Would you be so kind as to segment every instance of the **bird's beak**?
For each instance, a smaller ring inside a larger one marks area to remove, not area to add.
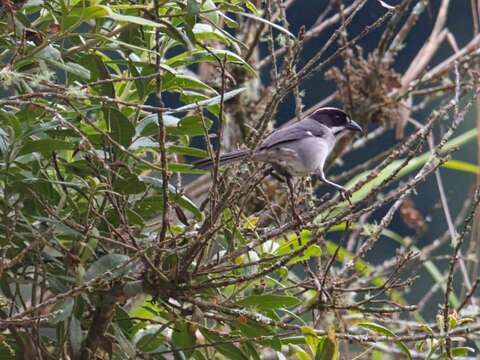
[[[350,120],[346,126],[347,129],[354,131],[358,131],[365,135],[365,131],[364,130],[359,124],[352,120]]]

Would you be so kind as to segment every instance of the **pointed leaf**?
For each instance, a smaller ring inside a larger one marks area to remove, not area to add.
[[[173,328],[172,337],[172,341],[175,346],[180,349],[185,348],[190,348],[196,345],[196,337],[192,334],[191,334],[187,323],[179,320],[175,323],[175,327]],[[189,349],[184,351],[187,357],[193,352],[193,349]]]
[[[183,112],[192,110],[197,109],[200,107],[206,107],[219,104],[221,101],[221,96],[219,95],[214,97],[194,103],[195,104],[189,104],[176,109],[172,112]],[[223,100],[226,101],[236,96],[246,90],[246,88],[240,88],[228,92],[224,94]]]
[[[82,333],[81,324],[79,320],[74,316],[73,315],[70,319],[69,326],[69,331],[70,343],[73,355],[76,357],[79,355],[82,347],[83,336]]]
[[[19,152],[19,155],[24,155],[36,152],[47,154],[53,151],[64,150],[72,150],[76,147],[74,143],[61,140],[51,139],[43,139],[39,140],[35,140],[27,141],[22,147]]]
[[[200,50],[189,53],[182,53],[171,58],[166,61],[166,65],[169,65],[173,67],[177,67],[184,66],[197,63],[201,63],[205,62],[210,61],[218,62],[218,59],[222,59],[226,58],[228,62],[241,65],[253,75],[256,74],[255,70],[240,56],[228,50],[216,49],[210,49],[210,51]]]
[[[209,343],[210,343],[221,353],[228,359],[233,360],[248,360],[247,356],[236,346],[231,343],[222,343],[224,338],[217,334],[213,332],[206,329],[201,329],[201,332],[205,337]]]
[[[168,152],[192,156],[194,157],[205,158],[209,156],[208,152],[204,150],[192,147],[180,146],[173,145],[168,147]]]
[[[85,274],[85,280],[88,281],[101,275],[112,270],[121,264],[126,262],[130,259],[127,255],[119,254],[109,254],[102,257],[93,263],[88,269]],[[118,276],[126,273],[130,270],[131,266],[125,266],[125,267],[115,270],[114,276]]]
[[[335,359],[336,351],[336,345],[334,341],[333,342],[329,337],[325,336],[320,339],[315,354],[315,360],[331,360]]]
[[[290,296],[279,295],[269,294],[264,295],[253,295],[245,298],[237,302],[241,306],[249,307],[250,306],[255,307],[262,310],[269,309],[275,309],[285,307],[290,307],[300,304],[300,299]]]
[[[126,148],[131,144],[133,136],[135,135],[135,130],[133,126],[125,115],[120,111],[114,108],[104,108],[105,117],[109,125],[112,138]]]
[[[168,183],[168,190],[170,194],[169,198],[170,198],[181,207],[189,211],[199,220],[203,219],[203,213],[199,209],[187,196],[183,196],[179,194],[176,188],[172,185]],[[163,183],[161,179],[155,177],[149,176],[139,176],[139,180],[143,182],[148,183],[159,189],[163,189]]]
[[[365,328],[374,332],[378,334],[390,337],[396,337],[395,333],[394,333],[390,330],[382,325],[370,322],[363,322],[358,324],[357,325],[357,326]],[[403,342],[399,341],[394,341],[394,342],[397,346],[401,352],[402,352],[411,360],[412,356],[409,349],[408,348]]]
[[[295,39],[295,36],[289,31],[285,28],[270,21],[264,18],[257,16],[253,14],[242,12],[235,12],[240,15],[263,23],[276,29],[294,39]]]

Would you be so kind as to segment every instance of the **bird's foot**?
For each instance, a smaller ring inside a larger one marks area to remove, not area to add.
[[[342,187],[343,188],[339,189],[341,198],[345,201],[347,201],[351,206],[352,204],[351,199],[352,195],[351,191],[347,189]]]

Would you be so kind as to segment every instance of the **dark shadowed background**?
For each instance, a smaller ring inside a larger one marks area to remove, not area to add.
[[[430,243],[446,230],[447,226],[441,206],[435,177],[431,176],[418,187],[419,194],[413,198],[416,207],[428,221],[428,231],[418,239],[418,246],[424,246]],[[408,45],[402,50],[395,63],[396,72],[403,73],[429,35],[433,26],[440,1],[431,2],[429,11],[424,12],[406,41]],[[453,218],[455,217],[475,181],[475,175],[441,168],[441,173]],[[471,39],[472,23],[469,0],[455,0],[450,6],[449,18],[447,22],[449,30],[453,33],[460,48]],[[295,35],[303,25],[309,28],[315,21],[326,5],[327,1],[303,1],[296,1],[288,11],[288,18],[292,31]],[[337,164],[330,169],[330,173],[337,173],[386,149],[396,142],[394,131],[392,128],[383,136],[361,151],[354,152],[354,156],[344,158],[345,164]],[[303,85],[305,109],[312,106],[335,91],[335,82],[326,80],[323,73],[317,73]],[[370,0],[349,27],[349,39],[361,32],[364,27],[379,18],[385,11],[376,0]],[[376,265],[394,254],[399,244],[383,236],[366,258]],[[324,45],[335,29],[322,33],[318,38],[310,40],[304,47],[301,63],[309,59]],[[425,294],[425,288],[432,285],[430,274],[422,270],[419,274],[419,278],[411,289],[410,300],[413,304]],[[476,146],[474,141],[462,146],[453,158],[476,164]],[[282,123],[293,117],[295,107],[292,95],[279,108],[277,115],[277,122]],[[368,53],[377,44],[383,28],[379,28],[360,41],[359,45]],[[408,228],[397,213],[390,228],[402,236],[412,236],[416,233]],[[439,50],[430,68],[453,53],[451,47],[444,43]],[[457,133],[460,134],[474,127],[474,112],[470,111]],[[417,113],[415,120],[423,123],[433,108],[429,107],[422,113]],[[437,297],[432,298],[432,304],[441,303],[441,292],[437,292]],[[438,311],[436,306],[426,307],[432,316]],[[437,262],[440,269],[446,269],[447,260]],[[398,5],[401,0],[388,0],[389,5]],[[377,213],[372,219],[380,220],[383,212]],[[325,58],[335,50],[331,49],[324,54]],[[341,66],[341,58],[335,62],[335,66]],[[413,130],[413,125],[408,125],[407,132]],[[374,124],[369,130],[375,129]],[[441,134],[437,133],[437,139]],[[338,103],[333,105],[342,106]]]

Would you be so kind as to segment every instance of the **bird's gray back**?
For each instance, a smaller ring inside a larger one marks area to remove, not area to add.
[[[295,141],[310,137],[318,137],[323,138],[330,144],[331,142],[332,148],[335,141],[335,137],[329,128],[310,118],[306,118],[301,121],[275,131],[268,136],[260,145],[258,149],[262,150]]]
[[[283,168],[285,172],[293,176],[302,176],[316,173],[322,169],[326,159],[335,144],[335,137],[330,129],[324,125],[312,119],[308,118],[284,128],[277,130],[267,137],[255,152],[254,157],[256,160],[268,162],[276,164],[279,168]]]

